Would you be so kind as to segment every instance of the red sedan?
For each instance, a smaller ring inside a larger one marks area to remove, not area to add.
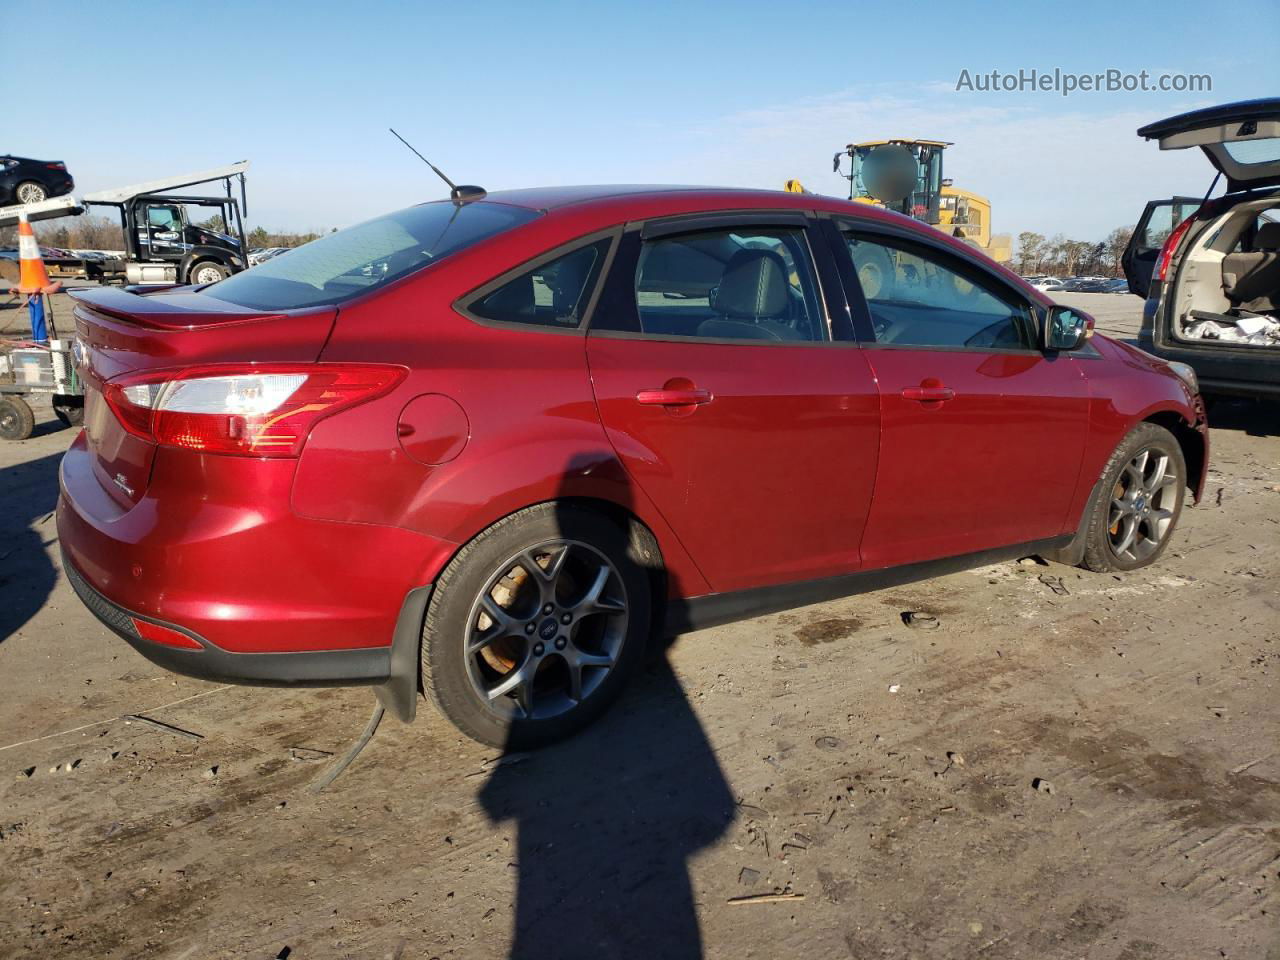
[[[1096,334],[1087,315],[1059,305],[972,249],[912,220],[832,198],[768,192],[644,187],[517,190],[424,204],[338,232],[213,285],[139,292],[102,288],[77,292],[76,322],[86,399],[85,427],[62,461],[58,523],[68,579],[102,621],[155,663],[209,679],[275,684],[371,684],[402,719],[412,718],[421,688],[465,734],[492,744],[546,742],[580,727],[614,699],[649,637],[1033,552],[1099,570],[1131,570],[1153,562],[1168,545],[1188,488],[1198,496],[1207,466],[1207,434],[1193,372]]]

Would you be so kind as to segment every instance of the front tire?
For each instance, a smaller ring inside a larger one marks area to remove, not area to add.
[[[1149,423],[1142,423],[1133,429],[1116,449],[1104,470],[1090,507],[1085,536],[1084,566],[1096,572],[1127,571],[1142,568],[1156,561],[1168,546],[1182,509],[1187,479],[1185,459],[1176,438],[1165,428]]]
[[[215,283],[230,276],[229,270],[223,265],[215,261],[207,260],[195,264],[191,269],[188,276],[188,282],[192,285],[202,285]]]
[[[421,655],[423,688],[439,709],[462,733],[479,742],[511,750],[540,746],[573,734],[594,720],[615,700],[644,653],[652,615],[651,586],[628,533],[604,515],[578,506],[539,504],[502,519],[464,547],[439,577],[425,618]]]

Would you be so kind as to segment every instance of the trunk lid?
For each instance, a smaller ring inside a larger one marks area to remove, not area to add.
[[[84,428],[96,478],[108,495],[125,510],[141,500],[151,480],[156,445],[126,430],[102,395],[105,383],[126,374],[224,362],[316,361],[331,331],[338,310],[332,307],[299,311],[262,311],[240,307],[185,288],[135,292],[105,287],[73,291],[76,340],[73,349],[85,392]]]
[[[1280,98],[1265,98],[1221,105],[1188,112],[1143,126],[1137,132],[1140,137],[1158,141],[1161,150],[1185,149],[1193,146],[1201,148],[1215,168],[1226,177],[1228,192],[1280,184]]]

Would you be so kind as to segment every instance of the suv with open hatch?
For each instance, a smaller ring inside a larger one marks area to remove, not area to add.
[[[1088,316],[1051,300],[968,245],[897,214],[819,195],[671,187],[568,187],[467,195],[395,212],[322,238],[213,285],[155,290],[78,290],[75,317],[86,396],[85,428],[62,460],[57,521],[68,580],[102,621],[150,659],[175,671],[213,679],[270,684],[371,684],[395,715],[412,719],[420,689],[467,735],[489,744],[539,744],[577,730],[614,699],[653,633],[678,631],[1031,553],[1120,572],[1149,565],[1168,547],[1188,490],[1200,496],[1209,451],[1194,374],[1098,334]]]
[[[1144,126],[1137,134],[1158,142],[1161,150],[1200,148],[1218,173],[1204,198],[1178,197],[1148,202],[1122,260],[1131,292],[1147,298],[1138,343],[1156,356],[1194,367],[1205,395],[1280,396],[1280,97],[1234,103],[1197,110]],[[1208,200],[1220,178],[1225,178],[1225,194]]]

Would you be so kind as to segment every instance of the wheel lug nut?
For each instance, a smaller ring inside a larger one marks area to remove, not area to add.
[[[531,622],[525,625],[525,630],[526,634],[533,634],[535,630],[535,624]]]
[[[555,642],[555,646],[557,650],[564,650],[567,644],[567,639],[563,636],[557,638]]]
[[[533,649],[534,655],[539,657],[543,655],[545,651],[545,646],[541,643],[537,643]]]
[[[543,608],[543,614],[548,615],[552,613],[554,608],[552,604],[548,603]]]
[[[572,620],[572,615],[569,613],[564,613],[560,619],[562,624],[568,625]]]

